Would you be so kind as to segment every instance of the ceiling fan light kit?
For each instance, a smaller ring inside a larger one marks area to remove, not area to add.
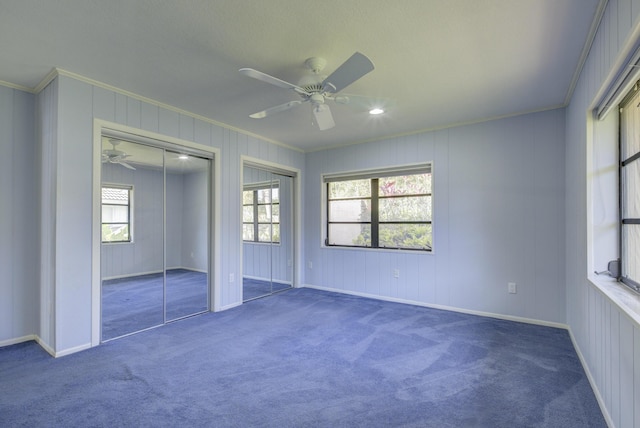
[[[298,85],[293,84],[250,68],[243,68],[239,70],[243,75],[286,89],[290,89],[302,96],[302,101],[293,101],[266,109],[250,115],[250,118],[261,119],[276,113],[282,112],[307,102],[311,103],[314,116],[319,129],[324,130],[333,128],[335,124],[331,111],[325,100],[329,100],[346,105],[350,99],[346,96],[336,96],[336,94],[374,69],[373,63],[363,54],[356,52],[327,77],[318,74],[325,68],[326,61],[319,57],[312,57],[305,60],[305,65],[313,74],[305,76],[300,80]]]
[[[117,145],[119,145],[120,141],[116,139],[109,139],[109,143],[112,145],[112,149],[107,149],[103,150],[102,155],[102,163],[107,163],[118,164],[129,169],[134,170],[137,169],[125,162],[126,157],[127,158],[131,156],[123,151],[117,149]]]

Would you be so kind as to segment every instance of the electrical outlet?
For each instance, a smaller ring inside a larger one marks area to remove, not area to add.
[[[313,269],[313,265],[312,261],[308,261],[308,267],[309,269]]]
[[[516,294],[517,292],[517,287],[515,282],[509,282],[508,285],[508,292],[511,294]]]
[[[235,281],[235,275],[234,273],[230,273],[229,276],[229,282],[232,283]]]
[[[393,274],[394,278],[399,278],[400,274],[400,270],[398,269],[394,269]]]

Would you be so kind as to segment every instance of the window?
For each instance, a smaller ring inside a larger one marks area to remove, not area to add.
[[[131,223],[131,205],[132,187],[108,186],[110,187],[102,187],[102,243],[131,242],[132,238]]]
[[[640,109],[639,105],[640,94],[637,84],[634,89],[620,105],[620,146],[619,150],[620,160],[619,176],[620,188],[620,251],[621,259],[619,279],[625,284],[636,291],[640,291],[640,233]]]
[[[244,186],[243,195],[243,240],[251,242],[276,243],[280,243],[280,216],[279,193],[279,184],[267,183],[255,183]]]
[[[432,187],[431,164],[414,167],[397,168],[346,175],[328,175],[323,178],[326,184],[326,230],[325,245],[333,246],[379,248],[432,251]]]

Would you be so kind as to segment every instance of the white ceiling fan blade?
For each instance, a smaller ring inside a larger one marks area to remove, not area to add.
[[[317,123],[320,130],[326,130],[334,127],[335,123],[328,105],[322,104],[318,104],[313,107],[313,112]]]
[[[298,86],[282,80],[251,68],[242,68],[238,71],[246,76],[286,89],[292,89],[299,93],[306,94],[308,93],[302,88]]]
[[[323,81],[322,85],[325,90],[332,93],[339,92],[374,69],[373,63],[364,55],[358,52],[356,52],[330,75]]]
[[[136,168],[135,168],[129,164],[124,162],[116,162],[124,167],[132,170],[136,170]]]
[[[288,110],[303,103],[304,101],[295,100],[297,101],[291,101],[281,105],[275,106],[259,112],[250,115],[251,118],[258,119],[266,117],[273,114]]]

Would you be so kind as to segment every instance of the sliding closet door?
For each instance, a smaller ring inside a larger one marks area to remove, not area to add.
[[[164,322],[164,150],[134,143],[103,138],[101,227],[102,231],[101,265],[102,295],[102,341],[160,325]],[[136,158],[135,163],[130,160]]]
[[[272,292],[278,292],[292,287],[293,283],[293,177],[272,173],[271,176],[272,190],[274,197],[274,205],[277,200],[277,216],[273,216],[272,220],[274,233],[277,233],[278,240],[272,244],[271,251],[271,286]]]
[[[277,174],[267,170],[245,165],[243,172],[243,300],[246,301],[265,296],[292,287],[293,280],[293,181],[291,177]]]
[[[207,311],[208,305],[209,238],[209,206],[210,160],[188,155],[166,151],[166,266],[166,317],[168,321]]]

